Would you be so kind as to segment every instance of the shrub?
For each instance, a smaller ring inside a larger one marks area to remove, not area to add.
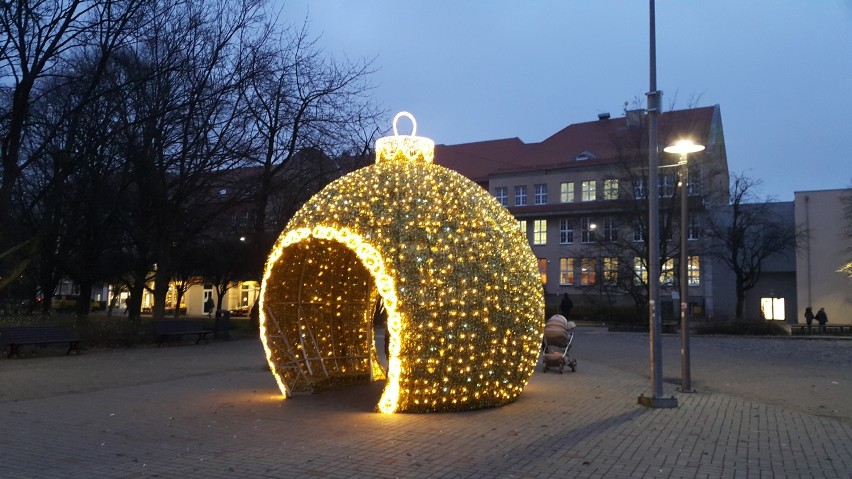
[[[773,321],[769,321],[758,319],[707,319],[709,320],[693,321],[691,329],[698,334],[717,334],[740,335],[767,335],[772,336],[789,335],[789,333],[782,323]]]

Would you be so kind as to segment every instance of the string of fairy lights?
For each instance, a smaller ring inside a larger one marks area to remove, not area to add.
[[[269,255],[261,291],[261,334],[269,363],[284,396],[349,382],[384,378],[386,373],[377,367],[373,321],[374,304],[381,297],[387,314],[387,333],[390,337],[385,389],[377,407],[383,413],[454,411],[496,406],[514,401],[523,390],[537,363],[544,309],[537,262],[513,217],[481,187],[455,172],[433,163],[434,142],[411,133],[377,140],[377,162],[334,181],[308,201],[290,221]]]

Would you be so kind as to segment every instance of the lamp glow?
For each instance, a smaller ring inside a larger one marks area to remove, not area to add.
[[[702,151],[705,149],[705,146],[699,144],[695,144],[693,141],[686,139],[680,140],[671,145],[664,148],[663,152],[674,154],[685,155]]]

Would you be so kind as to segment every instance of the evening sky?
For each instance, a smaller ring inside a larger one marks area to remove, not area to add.
[[[408,110],[418,119],[418,133],[444,145],[514,137],[530,143],[541,141],[570,124],[596,120],[600,112],[622,117],[626,105],[634,109],[649,89],[649,3],[639,0],[546,0],[528,1],[398,0],[287,0],[282,5],[282,21],[300,24],[307,18],[310,35],[318,37],[318,46],[336,58],[371,59],[377,71],[371,75],[375,103],[388,111],[387,125],[397,111]],[[852,0],[657,0],[656,5],[657,88],[662,91],[665,110],[720,104],[730,171],[763,181],[758,194],[782,201],[792,200],[793,192],[852,187],[852,32]]]

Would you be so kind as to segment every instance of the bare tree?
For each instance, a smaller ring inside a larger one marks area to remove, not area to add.
[[[333,157],[346,153],[361,152],[361,145],[369,145],[378,130],[376,126],[379,113],[373,109],[367,95],[371,88],[366,82],[371,70],[370,62],[340,63],[331,59],[318,49],[304,26],[300,29],[289,28],[281,32],[277,38],[253,51],[253,62],[262,73],[254,77],[246,94],[251,106],[251,117],[258,147],[258,155],[255,164],[260,172],[255,192],[253,217],[255,222],[253,243],[264,251],[271,239],[267,233],[276,234],[288,218],[270,215],[270,205],[276,195],[289,189],[327,182],[329,173],[320,162],[312,162],[317,168],[300,168],[299,178],[289,182],[283,173],[294,158],[307,152],[314,158]],[[295,201],[305,201],[301,194]]]
[[[0,115],[0,223],[0,249],[5,249],[20,241],[26,242],[28,254],[19,257],[16,269],[25,268],[37,255],[40,229],[35,229],[32,236],[15,240],[10,239],[12,197],[23,175],[32,164],[40,159],[43,147],[53,142],[54,137],[74,131],[76,124],[70,116],[64,120],[72,128],[64,130],[52,130],[44,127],[34,139],[32,130],[34,105],[48,101],[52,90],[74,83],[80,95],[76,107],[82,107],[91,97],[99,75],[103,70],[111,54],[123,42],[143,0],[35,0],[0,3],[0,83],[7,85],[2,93],[6,95]],[[73,63],[85,56],[90,58],[96,67],[88,71],[88,79],[74,75]],[[1,289],[17,276],[8,275],[0,280]]]
[[[798,236],[802,233],[793,226],[786,224],[772,207],[770,199],[759,200],[756,193],[760,182],[740,174],[736,174],[731,177],[730,196],[730,206],[721,208],[708,217],[708,233],[714,241],[714,256],[727,266],[735,275],[736,303],[735,313],[737,318],[742,318],[746,290],[753,289],[760,279],[765,261],[773,255],[782,254],[794,247]]]
[[[144,269],[155,269],[153,315],[158,318],[163,316],[168,288],[180,258],[191,246],[193,237],[212,226],[215,218],[242,196],[230,173],[245,162],[248,140],[242,90],[252,72],[246,59],[249,44],[255,40],[255,30],[262,27],[260,0],[241,3],[187,0],[179,2],[157,2],[145,13],[151,20],[139,33],[134,45],[117,56],[126,72],[128,89],[122,114],[127,171],[134,180],[127,190],[128,239],[138,260],[135,277],[141,281]],[[141,285],[130,290],[141,291]]]

